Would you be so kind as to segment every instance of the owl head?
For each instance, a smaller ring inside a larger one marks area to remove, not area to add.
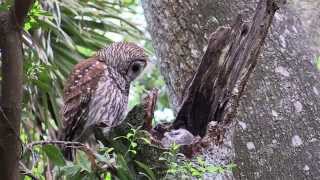
[[[140,47],[133,43],[121,42],[116,42],[98,51],[96,55],[99,59],[101,61],[105,62],[107,66],[112,68],[118,72],[120,74],[129,82],[130,82],[136,79],[141,73],[146,66],[147,64],[148,58],[144,51],[144,49]]]

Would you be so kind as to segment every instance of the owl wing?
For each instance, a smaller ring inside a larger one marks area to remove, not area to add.
[[[64,95],[63,97],[64,105],[61,112],[63,121],[63,131],[61,134],[61,140],[71,141],[75,139],[82,131],[86,120],[89,109],[89,102],[97,87],[97,85],[106,67],[104,63],[99,61],[95,58],[90,58],[90,59],[83,61],[76,65],[70,75],[66,85],[64,89]]]

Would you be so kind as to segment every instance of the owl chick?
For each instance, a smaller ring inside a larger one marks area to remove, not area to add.
[[[143,49],[133,43],[118,42],[104,48],[97,52],[95,56],[79,63],[74,68],[65,86],[63,99],[64,103],[62,110],[63,127],[60,139],[66,141],[76,141],[85,142],[92,133],[93,128],[99,127],[106,131],[115,126],[124,118],[125,112],[127,107],[130,83],[138,77],[147,64],[147,57]],[[65,155],[67,159],[72,159],[71,149],[65,149]]]

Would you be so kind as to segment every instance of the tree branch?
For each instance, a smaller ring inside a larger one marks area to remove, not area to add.
[[[34,2],[34,0],[15,0],[13,12],[14,12],[15,20],[16,24],[21,27],[23,25],[24,21],[27,16],[28,12],[29,11],[31,7]]]
[[[21,145],[19,139],[21,115],[21,109],[23,85],[23,54],[21,36],[21,28],[28,11],[34,1],[28,0],[24,0],[18,1],[16,0],[14,5],[10,11],[0,13],[0,21],[1,25],[0,30],[0,45],[2,56],[2,64],[1,69],[2,73],[1,90],[1,99],[0,106],[4,113],[0,113],[0,162],[1,160],[0,169],[0,179],[14,180],[19,179],[18,167],[19,165],[18,161],[20,156],[20,147]]]

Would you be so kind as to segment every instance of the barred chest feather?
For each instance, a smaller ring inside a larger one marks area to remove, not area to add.
[[[93,126],[98,126],[102,127],[105,131],[109,131],[111,127],[116,125],[123,120],[127,107],[129,91],[129,85],[123,77],[117,72],[111,68],[105,68],[103,76],[99,80],[96,91],[95,91],[89,104],[88,118],[86,126],[85,124],[85,129],[89,128]]]

